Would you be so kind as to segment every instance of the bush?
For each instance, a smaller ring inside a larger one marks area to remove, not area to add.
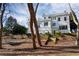
[[[3,27],[3,32],[8,32],[7,28],[5,27]]]
[[[12,33],[13,34],[26,34],[27,32],[27,28],[26,28],[23,26],[16,24],[18,25],[14,26]]]
[[[54,36],[48,32],[40,35],[42,36],[41,37],[45,39],[48,39],[49,36],[52,37]]]
[[[58,37],[57,38],[61,36],[61,32],[55,32],[55,33],[54,37]]]

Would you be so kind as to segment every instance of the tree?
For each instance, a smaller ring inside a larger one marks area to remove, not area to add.
[[[15,26],[16,24],[17,26],[17,21],[18,20],[14,19],[11,15],[7,20],[5,24],[6,30],[7,28],[8,33],[12,33],[13,29]]]
[[[79,47],[79,25],[77,17],[75,13],[72,9],[70,3],[69,5],[71,12],[71,17],[73,21],[76,25],[78,30],[77,31],[77,42],[76,42]]]
[[[12,34],[26,34],[27,32],[27,28],[26,28],[23,26],[16,24],[18,25],[15,25],[12,31]]]
[[[4,12],[5,12],[6,4],[4,3],[0,3],[0,48],[2,48],[2,37],[3,25],[3,21],[2,23]]]
[[[0,3],[0,48],[2,48],[2,32],[1,21],[1,9],[2,3]]]
[[[36,33],[39,45],[42,46],[40,38],[38,26],[37,21],[35,18],[34,23],[36,31]],[[39,3],[36,5],[35,14],[36,17],[36,14]]]
[[[25,27],[18,24],[16,19],[14,19],[11,15],[7,20],[5,24],[4,30],[6,33],[15,34],[26,34],[27,32],[27,28],[25,28]]]
[[[28,7],[30,15],[30,27],[32,35],[33,45],[34,48],[36,48],[35,38],[34,29],[33,31],[33,26],[34,24],[35,28],[38,40],[39,45],[42,46],[41,43],[39,35],[38,27],[36,19],[36,12],[38,7],[38,3],[35,11],[34,13],[34,11],[33,4],[31,3],[26,4],[28,5]]]

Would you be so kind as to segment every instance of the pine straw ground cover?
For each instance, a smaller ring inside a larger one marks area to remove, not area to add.
[[[32,40],[27,37],[28,36],[23,37],[23,35],[21,38],[21,35],[14,35],[16,36],[12,38],[7,36],[7,38],[2,37],[4,38],[2,39],[3,43],[3,49],[0,49],[0,55],[13,56],[25,56],[32,55],[39,56],[37,55],[48,56],[55,56],[53,55],[57,56],[57,55],[61,56],[65,55],[64,56],[70,55],[68,56],[75,55],[79,55],[79,49],[78,45],[77,47],[75,43],[76,41],[76,37],[70,35],[69,37],[69,35],[65,35],[65,36],[60,38],[63,40],[59,40],[57,44],[55,45],[54,43],[54,46],[52,41],[48,43],[50,44],[46,45],[45,44],[45,43],[47,39],[45,39],[41,38],[41,39],[43,46],[41,47],[38,46],[37,41],[36,39],[36,42],[38,49],[33,49],[32,44]],[[7,43],[8,42],[13,41],[11,40],[18,42],[22,42],[22,44],[13,46]]]

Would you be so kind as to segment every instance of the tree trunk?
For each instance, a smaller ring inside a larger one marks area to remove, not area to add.
[[[33,43],[33,47],[35,50],[36,46],[35,38],[33,26],[34,15],[34,11],[32,3],[28,3],[28,7],[30,14],[30,28],[32,37]]]
[[[38,26],[36,18],[36,13],[38,5],[37,6],[35,12],[34,11],[33,4],[32,3],[28,3],[28,6],[30,14],[31,19],[30,20],[30,27],[32,34],[33,43],[34,45],[32,46],[35,46],[35,37],[33,29],[33,22],[35,27],[35,28],[38,41],[38,43],[41,47],[42,46],[39,33]]]
[[[0,50],[2,47],[2,24],[1,13],[0,16]],[[0,2],[0,12],[1,10],[2,2],[1,4]]]
[[[31,17],[30,22],[30,28],[32,35],[33,44],[33,48],[36,49],[36,47],[35,36],[33,29],[33,19]]]
[[[38,20],[34,19],[34,22],[36,33],[38,41],[38,43],[41,47],[42,46],[39,33],[37,21]],[[35,18],[35,17],[34,16],[34,18]]]
[[[35,17],[34,22],[35,28],[38,41],[38,43],[41,47],[42,46],[40,38],[38,26],[37,21],[35,16],[34,19]],[[37,11],[39,4],[40,3],[37,3],[36,8],[34,14],[36,16]]]
[[[2,13],[1,16],[1,29],[3,32],[3,17],[5,10],[5,3],[3,3],[3,9],[1,13]]]
[[[1,20],[1,16],[0,19],[0,28],[1,26],[0,31],[0,50],[2,47],[2,27]]]
[[[77,31],[77,46],[79,46],[79,24],[78,22]]]
[[[1,12],[0,19],[0,27],[1,25],[0,32],[0,48],[2,48],[2,38],[3,26],[3,21],[2,23],[4,13],[5,11],[5,3],[2,4],[1,2],[0,7]],[[2,5],[3,9],[1,11],[1,7]]]

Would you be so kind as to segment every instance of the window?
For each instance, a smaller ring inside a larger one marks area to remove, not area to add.
[[[56,23],[52,23],[52,26],[56,26]]]
[[[56,20],[56,17],[51,18],[54,20]]]
[[[50,19],[52,17],[49,16],[48,18]]]
[[[44,26],[48,26],[48,22],[44,22]]]
[[[46,17],[43,18],[46,19]]]
[[[66,19],[68,18],[64,17],[64,21],[68,20]]]
[[[63,26],[59,26],[59,30],[66,30],[67,29],[67,25],[61,25]]]
[[[60,17],[59,16],[58,21],[60,21]]]

